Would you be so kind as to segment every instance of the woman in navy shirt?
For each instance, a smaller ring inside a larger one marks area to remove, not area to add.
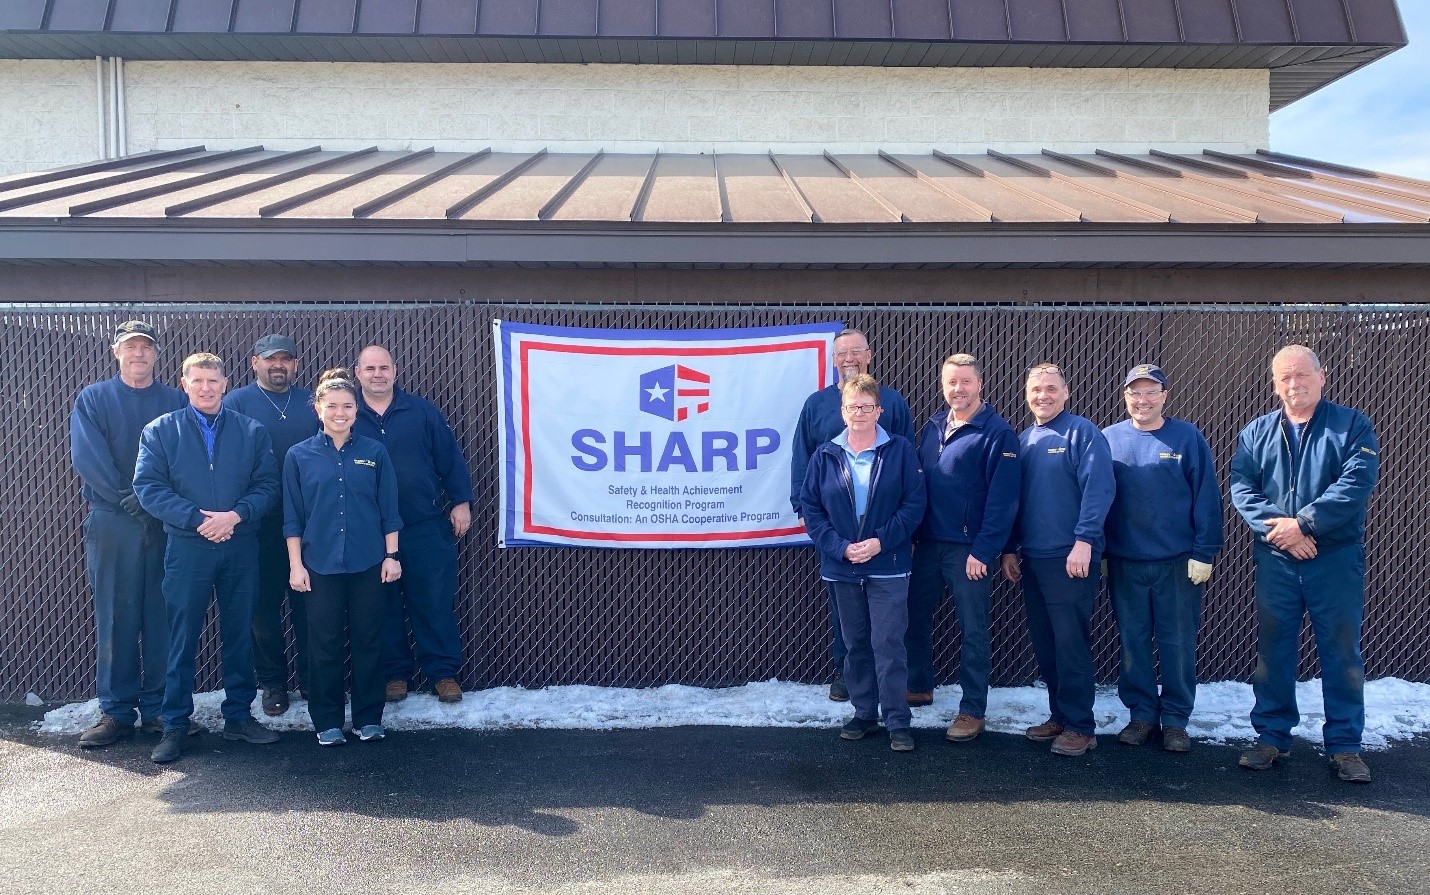
[[[396,475],[382,443],[351,432],[357,413],[357,386],[347,369],[325,371],[315,390],[314,404],[323,430],[289,449],[284,466],[284,532],[289,556],[291,589],[308,594],[309,711],[321,746],[344,745],[344,637],[351,643],[352,687],[352,728],[363,742],[381,739],[386,733],[380,724],[385,700],[385,680],[380,660],[385,584],[399,579],[398,533],[402,526],[398,508]]]

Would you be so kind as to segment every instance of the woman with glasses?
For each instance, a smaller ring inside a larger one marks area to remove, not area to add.
[[[381,663],[385,584],[399,579],[398,533],[402,526],[398,508],[396,476],[387,452],[381,442],[351,432],[357,413],[357,386],[348,370],[325,371],[315,390],[314,401],[322,431],[292,447],[284,460],[284,529],[290,564],[289,587],[308,594],[309,710],[320,746],[344,745],[344,643],[350,640],[352,675],[352,728],[363,743],[384,738],[381,722],[385,699],[385,679]]]
[[[815,450],[807,467],[801,499],[805,525],[821,559],[821,575],[835,594],[844,641],[848,651],[843,674],[856,715],[841,728],[840,738],[856,741],[877,730],[881,712],[894,751],[912,751],[911,714],[907,701],[907,663],[904,640],[908,622],[908,583],[912,566],[911,539],[923,516],[926,498],[915,449],[906,438],[886,432],[880,425],[879,385],[873,376],[860,373],[841,386],[841,412],[847,428]]]

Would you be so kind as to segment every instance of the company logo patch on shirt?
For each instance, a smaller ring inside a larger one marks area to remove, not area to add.
[[[1183,454],[1167,451],[1159,452],[1159,459],[1179,461],[1183,458]]]
[[[372,468],[376,468],[377,464],[375,460],[358,458],[354,460],[354,464]]]
[[[1378,452],[1374,450],[1364,446],[1360,447],[1360,451],[1366,454],[1373,456],[1378,456]]]
[[[1048,454],[1062,454],[1066,452],[1067,448],[1065,446],[1063,447],[1048,448],[1047,451]]]
[[[1015,459],[1019,458],[1016,452],[1006,452],[1002,452],[1002,456],[1006,458]]]

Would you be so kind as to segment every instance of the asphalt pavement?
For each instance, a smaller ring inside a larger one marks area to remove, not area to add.
[[[1197,743],[1189,756],[1119,746],[1110,736],[1084,758],[1063,759],[1018,736],[987,734],[968,746],[945,743],[937,731],[917,730],[918,751],[895,755],[883,737],[841,742],[834,730],[692,727],[633,731],[453,730],[394,732],[383,742],[320,750],[311,733],[287,733],[272,747],[227,742],[213,732],[194,738],[180,762],[160,768],[147,760],[156,737],[139,735],[106,749],[81,753],[73,738],[39,734],[33,727],[43,710],[0,705],[0,893],[414,893],[622,893],[812,893],[1285,893],[1426,893],[1430,883],[1430,739],[1367,755],[1376,781],[1363,787],[1337,781],[1315,749],[1298,742],[1288,763],[1265,773],[1239,770],[1236,747]]]

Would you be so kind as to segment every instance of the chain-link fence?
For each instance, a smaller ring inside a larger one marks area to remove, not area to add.
[[[1275,407],[1267,370],[1270,356],[1280,344],[1299,341],[1317,348],[1329,372],[1328,398],[1363,409],[1376,424],[1383,446],[1382,481],[1371,507],[1365,645],[1368,675],[1430,680],[1430,614],[1422,609],[1430,562],[1417,546],[1430,540],[1426,514],[1417,509],[1430,483],[1430,458],[1404,433],[1423,416],[1424,398],[1411,384],[1430,329],[1430,310],[1373,307],[1322,309],[1216,307],[640,305],[382,304],[157,305],[148,307],[12,306],[0,310],[6,361],[0,388],[6,411],[0,425],[0,698],[14,699],[32,690],[53,699],[93,694],[95,647],[81,536],[84,509],[68,457],[67,417],[79,388],[115,372],[108,341],[115,323],[135,316],[156,323],[162,334],[161,376],[176,382],[178,361],[192,350],[213,350],[234,365],[233,388],[252,380],[247,361],[254,338],[269,332],[289,333],[303,349],[301,382],[310,383],[322,367],[351,363],[359,347],[375,340],[392,348],[403,386],[434,401],[449,417],[474,471],[474,528],[463,546],[457,607],[466,653],[464,686],[575,683],[638,686],[675,682],[714,686],[766,679],[825,681],[830,673],[828,612],[814,557],[808,549],[611,551],[568,548],[497,549],[496,390],[490,320],[605,328],[664,329],[740,327],[840,320],[867,330],[874,352],[873,373],[906,395],[919,425],[942,404],[935,382],[939,361],[952,351],[970,351],[985,360],[985,396],[1020,429],[1029,421],[1021,394],[1021,372],[1036,360],[1054,360],[1069,373],[1073,410],[1104,426],[1123,418],[1119,383],[1131,364],[1157,361],[1173,380],[1167,413],[1196,422],[1211,442],[1223,483],[1237,432],[1248,420]],[[1207,594],[1199,666],[1201,680],[1246,679],[1255,663],[1249,532],[1227,507],[1228,544]],[[1028,682],[1036,675],[1016,587],[995,587],[991,618],[995,683]],[[1093,621],[1100,678],[1116,674],[1116,627],[1104,594]],[[946,680],[956,668],[958,641],[947,603],[940,611],[935,662]],[[201,688],[219,687],[213,625],[200,645]],[[1315,673],[1314,653],[1307,637],[1301,674]]]

